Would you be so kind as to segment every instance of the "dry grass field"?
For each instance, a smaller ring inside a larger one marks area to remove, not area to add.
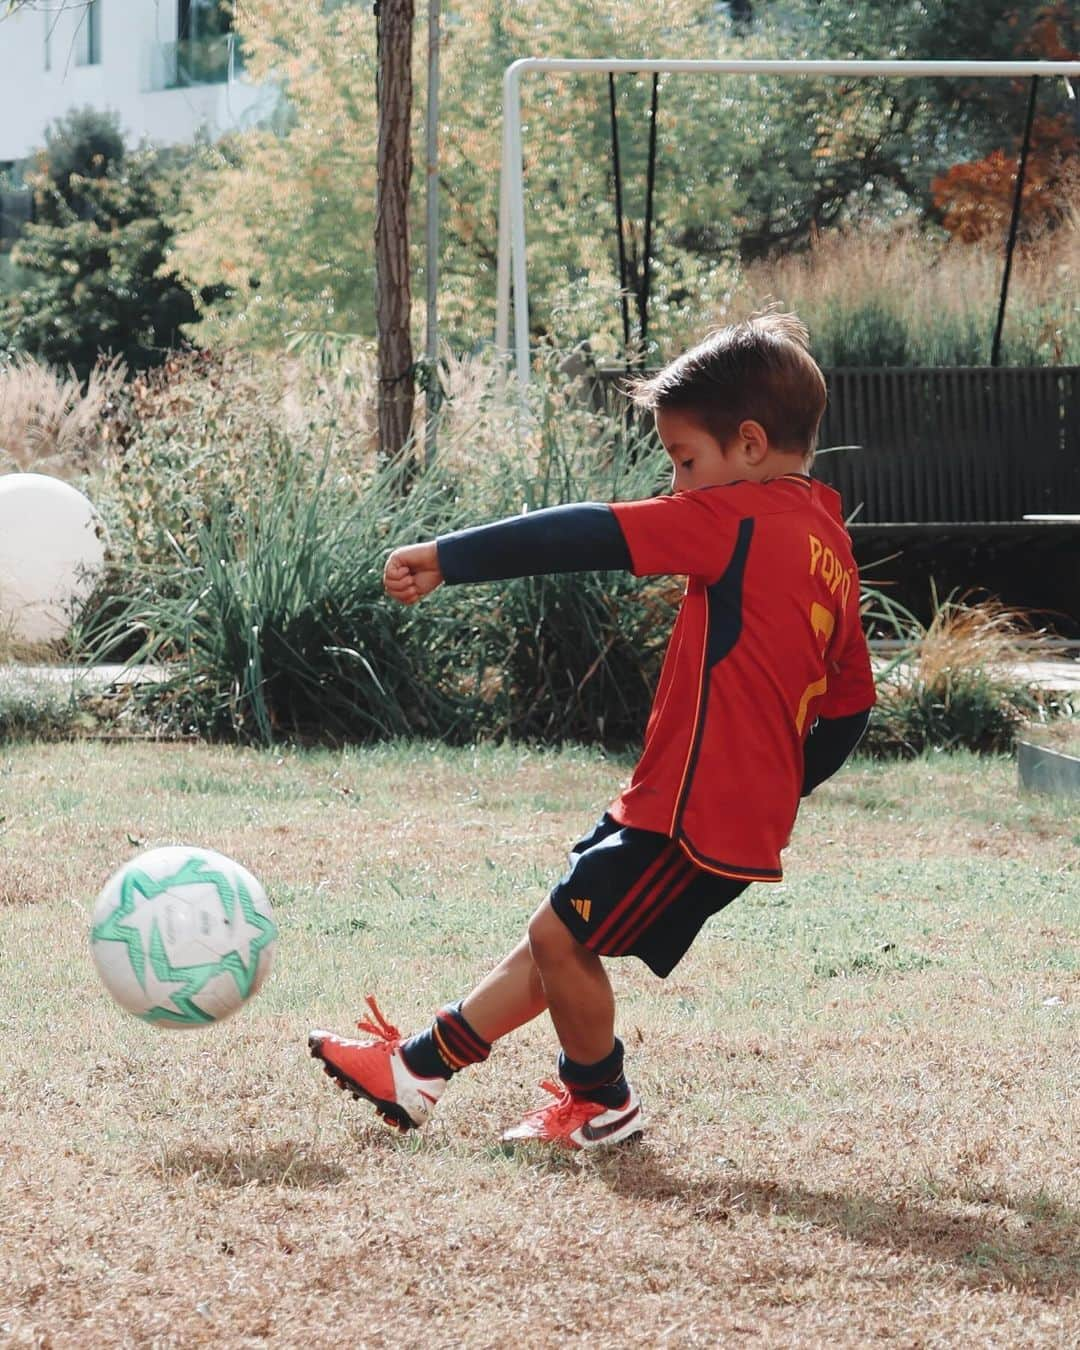
[[[591,752],[409,748],[269,755],[211,747],[78,744],[0,748],[0,1344],[49,1347],[336,1346],[1075,1346],[1080,1338],[1080,816],[1066,804],[1017,798],[1013,764],[946,756],[907,765],[854,765],[804,807],[782,887],[755,887],[716,921],[666,984],[631,963],[613,965],[630,1068],[650,1115],[644,1141],[606,1156],[501,1151],[498,1131],[539,1099],[535,1083],[553,1068],[554,1038],[543,1020],[498,1047],[486,1066],[458,1078],[426,1133],[399,1138],[329,1084],[305,1052],[309,1025],[347,1028],[372,990],[391,1019],[410,1029],[501,955],[629,766]],[[182,839],[233,854],[267,883],[281,924],[277,969],[264,993],[232,1022],[203,1032],[159,1032],[119,1012],[96,981],[85,937],[91,900],[107,874],[137,848]]]

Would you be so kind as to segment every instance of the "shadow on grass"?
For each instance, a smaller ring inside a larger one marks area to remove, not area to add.
[[[955,1196],[960,1203],[993,1205],[995,1211],[984,1216],[956,1212],[944,1198],[939,1205],[862,1194],[854,1191],[827,1191],[745,1175],[737,1170],[703,1180],[678,1177],[664,1170],[647,1150],[639,1149],[611,1157],[596,1172],[615,1193],[630,1200],[681,1205],[693,1222],[722,1225],[746,1213],[787,1223],[794,1227],[838,1234],[846,1240],[941,1264],[970,1288],[1014,1287],[1045,1295],[1065,1296],[1080,1290],[1080,1249],[1077,1245],[1078,1215],[1039,1192],[1031,1196],[969,1191]],[[1007,1226],[1001,1209],[1024,1224]]]
[[[287,1142],[252,1150],[237,1145],[220,1147],[189,1145],[164,1150],[154,1165],[155,1173],[162,1182],[186,1177],[228,1188],[252,1185],[293,1187],[307,1189],[338,1184],[349,1178],[346,1169],[335,1163],[324,1161],[306,1145]]]

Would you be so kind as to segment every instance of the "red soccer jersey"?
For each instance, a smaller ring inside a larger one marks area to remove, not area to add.
[[[803,475],[790,474],[765,483],[740,482],[611,506],[627,543],[635,575],[687,574],[688,584],[670,640],[646,730],[644,749],[628,788],[609,810],[624,825],[655,831],[677,840],[696,864],[725,876],[753,881],[780,881],[781,855],[796,816],[803,779],[803,745],[817,715],[838,718],[868,709],[874,703],[874,684],[859,612],[859,580],[836,491]]]

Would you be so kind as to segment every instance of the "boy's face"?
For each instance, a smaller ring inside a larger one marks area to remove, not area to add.
[[[728,484],[748,477],[742,437],[737,437],[725,446],[710,434],[692,412],[675,409],[663,409],[656,412],[657,431],[673,465],[672,491],[677,492]]]

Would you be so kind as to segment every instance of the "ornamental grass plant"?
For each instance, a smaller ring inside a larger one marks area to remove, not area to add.
[[[878,701],[862,749],[879,757],[914,757],[928,750],[966,749],[981,753],[1009,753],[1019,732],[1027,724],[1069,714],[1072,710],[1065,696],[1035,688],[1014,673],[1018,664],[1038,657],[1040,635],[1027,615],[993,600],[959,596],[934,604],[934,615],[926,627],[909,628],[908,645],[877,678]]]
[[[22,354],[0,355],[0,473],[15,471],[43,473],[67,479],[80,478],[98,464],[103,451],[108,412],[122,389],[126,373],[122,364],[116,359],[100,361],[84,385],[74,373],[57,370]]]
[[[815,356],[824,367],[893,366],[976,366],[989,364],[1003,264],[1000,248],[965,244],[910,227],[839,229],[820,234],[808,249],[747,266],[713,318],[719,324],[775,301],[799,313],[811,331]],[[1073,210],[1056,231],[1023,247],[1015,257],[1002,349],[1002,365],[1080,365],[1080,314],[1075,299],[1080,279],[1080,214]]]
[[[225,435],[217,455],[208,451],[209,430],[186,404],[187,423],[172,441],[159,428],[119,443],[100,486],[113,538],[114,565],[85,623],[83,646],[88,659],[127,658],[164,664],[165,680],[137,691],[135,698],[166,730],[268,744],[280,739],[367,740],[418,734],[457,742],[479,736],[625,742],[639,735],[677,591],[666,581],[643,588],[625,573],[526,578],[499,586],[495,602],[483,590],[446,588],[419,607],[406,611],[385,601],[381,581],[385,556],[394,545],[562,501],[644,496],[656,488],[662,470],[652,435],[584,406],[574,385],[549,383],[535,409],[497,407],[486,387],[474,390],[469,411],[453,404],[440,429],[443,451],[429,466],[409,451],[400,463],[381,464],[364,446],[344,445],[327,423],[319,455],[309,433],[291,439],[267,419],[253,443]]]
[[[407,642],[399,616],[380,601],[379,579],[386,532],[385,483],[379,479],[366,496],[330,484],[324,474],[308,481],[300,464],[285,461],[238,518],[235,501],[223,492],[207,501],[199,519],[172,538],[173,557],[146,567],[133,591],[94,635],[99,648],[142,638],[134,659],[164,664],[167,679],[142,693],[160,721],[175,731],[264,743],[308,732],[347,740],[405,734],[410,728],[411,681],[401,661]],[[422,516],[421,497],[407,506],[413,520]]]

